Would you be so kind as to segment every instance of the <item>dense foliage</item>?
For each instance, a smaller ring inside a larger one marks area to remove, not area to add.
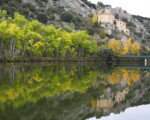
[[[96,5],[92,3],[87,0],[82,0],[85,4],[92,8],[96,9]]]
[[[36,56],[47,57],[63,57],[61,58],[68,57],[76,56],[81,57],[85,57],[90,55],[94,52],[96,45],[95,47],[95,42],[90,42],[91,36],[86,33],[86,31],[74,32],[76,31],[68,32],[62,29],[57,29],[52,25],[45,26],[40,23],[36,20],[29,21],[23,16],[18,13],[14,13],[14,18],[8,17],[7,19],[7,13],[4,9],[4,11],[0,11],[0,17],[1,15],[0,24],[0,38],[1,36],[0,43],[0,48],[1,54],[0,52],[1,57],[10,58],[8,59],[13,59],[19,56],[23,56],[32,57]]]
[[[132,55],[130,54],[135,55],[140,55],[141,51],[141,47],[139,43],[138,42],[133,40],[133,38],[129,38],[129,40],[124,43],[123,43],[119,40],[111,40],[109,43],[108,47],[111,48],[116,56],[125,55]]]

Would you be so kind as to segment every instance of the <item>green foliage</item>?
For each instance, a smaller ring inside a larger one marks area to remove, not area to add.
[[[49,18],[49,20],[55,20],[55,16],[54,15],[50,15]]]
[[[67,22],[71,22],[73,20],[73,16],[71,12],[63,12],[65,13],[61,14],[61,17],[60,15],[61,20]]]
[[[13,19],[9,17],[6,20],[6,11],[0,11],[1,20],[0,25],[0,37],[1,35],[0,47],[1,51],[3,51],[4,58],[6,54],[9,59],[14,59],[17,57],[22,56],[33,57],[42,56],[58,58],[70,57],[75,56],[82,57],[86,57],[90,55],[94,52],[96,46],[95,42],[90,42],[91,36],[89,35],[84,31],[76,32],[69,30],[57,29],[52,25],[45,26],[36,20],[29,21],[23,16],[18,13],[15,13]],[[71,23],[69,28],[73,29],[75,25]]]
[[[106,34],[104,30],[105,29],[101,29],[100,34],[100,36],[103,40],[106,36]]]
[[[138,32],[133,33],[139,37],[142,37],[142,33]]]
[[[93,30],[95,29],[91,27],[87,29],[88,34],[93,35],[94,35],[95,30]]]
[[[97,5],[103,8],[106,6],[101,2],[96,3],[99,4]]]
[[[85,4],[92,8],[96,9],[96,5],[92,3],[87,0],[82,0]]]
[[[43,23],[47,23],[48,19],[47,15],[45,13],[41,12],[39,14],[38,12],[37,18],[39,21]]]
[[[49,1],[47,0],[42,0],[42,1],[47,3]]]

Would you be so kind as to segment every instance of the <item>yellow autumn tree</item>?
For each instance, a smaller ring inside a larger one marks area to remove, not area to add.
[[[128,43],[129,49],[132,43],[132,38],[130,37],[128,41]]]
[[[126,55],[129,51],[129,47],[127,43],[125,43],[123,47],[123,53],[121,54]]]
[[[131,53],[134,55],[140,55],[140,52],[141,48],[139,43],[137,42],[132,43],[134,44],[131,44],[130,50],[131,48]]]
[[[93,23],[96,23],[98,20],[98,15],[96,14],[94,14],[93,19]]]
[[[130,74],[128,76],[128,84],[130,87],[131,83],[136,83],[140,78],[140,70],[138,69],[136,70],[132,70]]]
[[[122,49],[121,41],[119,40],[111,40],[109,43],[108,48],[111,48],[113,51],[115,55],[119,56],[121,53],[121,47]]]
[[[122,73],[124,82],[127,83],[128,83],[128,78],[129,74],[128,76],[128,70],[126,69],[122,69]]]
[[[121,79],[121,74],[120,69],[116,68],[118,69],[115,69],[111,75],[108,75],[108,82],[111,84],[119,84]]]

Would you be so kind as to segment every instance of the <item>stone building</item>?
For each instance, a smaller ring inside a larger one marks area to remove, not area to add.
[[[123,31],[128,35],[130,35],[130,33],[129,29],[126,28],[126,22],[122,21],[118,19],[115,20],[116,24],[116,27],[120,30],[118,31]]]
[[[101,109],[100,108],[104,110],[105,111],[106,111],[112,108],[114,104],[112,99],[110,98],[108,99],[103,99],[97,100],[97,110]]]
[[[115,102],[119,103],[120,102],[124,100],[125,100],[125,95],[129,92],[129,88],[124,89],[122,92],[118,92],[116,96],[115,97]]]
[[[99,22],[105,23],[109,23],[113,25],[114,23],[115,18],[114,14],[113,14],[108,11],[106,11],[103,13],[102,14],[100,10],[98,13],[98,22],[101,23]]]
[[[111,12],[107,10],[107,12],[106,10],[103,14],[100,10],[98,13],[98,23],[101,23],[99,22],[104,23],[108,23],[112,25],[114,29],[114,24],[116,21],[116,27],[120,30],[118,31],[122,31],[125,32],[129,37],[130,33],[130,30],[126,28],[126,23],[118,19],[115,19],[115,15],[111,13]]]

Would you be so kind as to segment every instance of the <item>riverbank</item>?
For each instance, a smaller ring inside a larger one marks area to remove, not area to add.
[[[63,58],[57,58],[43,57],[31,57],[27,58],[23,57],[18,58],[20,57],[13,59],[7,59],[3,58],[3,60],[1,57],[0,62],[105,62],[107,61],[112,62],[111,58],[110,60],[109,60],[105,58],[106,59],[104,59],[100,57],[96,56],[94,57],[79,57],[81,58],[77,57]]]
[[[4,58],[0,58],[0,62],[114,62],[118,64],[125,64],[123,63],[127,64],[126,63],[130,64],[139,63],[144,63],[144,59],[140,59],[126,58],[115,58],[111,56],[112,57],[105,57],[107,58],[96,56],[93,56],[89,57],[77,57],[63,58],[59,58],[43,57],[20,57],[13,59]],[[149,63],[150,63],[150,60],[146,61]]]

